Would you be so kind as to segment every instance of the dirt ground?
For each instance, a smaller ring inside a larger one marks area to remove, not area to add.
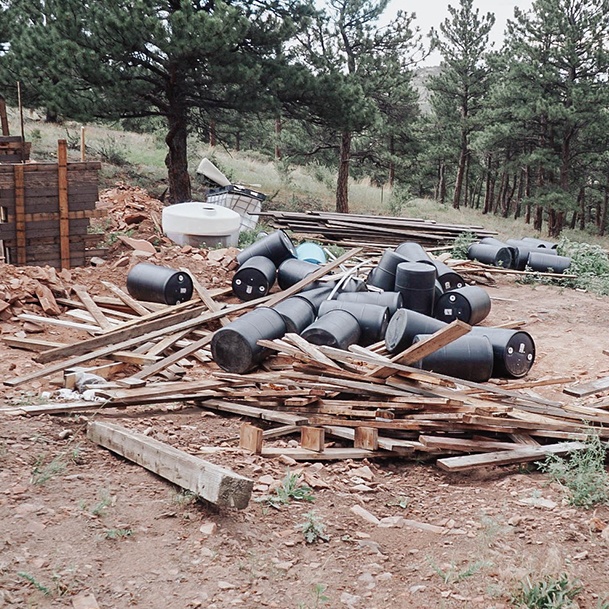
[[[583,588],[576,600],[580,608],[596,609],[609,594],[609,510],[606,505],[592,510],[571,507],[563,490],[531,466],[488,467],[463,474],[445,474],[433,464],[406,459],[290,464],[240,452],[208,457],[256,480],[252,500],[245,510],[220,510],[202,503],[166,481],[88,441],[85,432],[88,420],[111,420],[197,455],[204,446],[234,446],[241,419],[163,404],[156,407],[105,410],[94,415],[4,417],[0,425],[0,607],[88,607],[85,595],[93,595],[101,609],[122,609],[133,606],[154,609],[261,607],[285,609],[341,608],[507,608],[520,582],[566,573]],[[582,382],[609,375],[607,348],[607,298],[557,287],[521,285],[506,276],[497,276],[497,285],[488,289],[494,305],[485,326],[522,319],[537,344],[537,358],[527,380],[561,376]],[[106,293],[101,279],[123,286],[132,257],[130,247],[116,243],[102,266],[74,270],[56,280],[68,289],[74,282],[84,284],[91,294]],[[230,274],[209,252],[166,245],[152,260],[173,266],[187,266],[208,288],[224,285]],[[313,501],[291,501],[277,509],[264,499],[288,473],[301,473],[312,488]],[[2,388],[2,405],[36,402],[42,392],[55,390],[52,379],[43,378],[24,386]],[[0,375],[6,379],[35,369],[31,353],[0,345]],[[22,333],[24,324],[14,316],[21,311],[41,313],[40,306],[26,302],[2,313],[2,336]],[[47,329],[32,336],[58,341],[84,340],[89,335],[73,330]],[[3,265],[0,282],[6,291],[24,281],[25,270]],[[306,544],[301,527],[314,518],[323,526],[326,539]],[[536,389],[538,395],[568,403],[575,400],[561,392],[565,382]],[[362,507],[381,521],[366,520],[352,509]],[[154,231],[143,227],[136,237],[150,237]],[[583,403],[602,403],[602,396],[590,396]],[[192,375],[207,374],[202,366]]]

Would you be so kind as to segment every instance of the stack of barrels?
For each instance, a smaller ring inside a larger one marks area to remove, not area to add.
[[[297,333],[313,344],[345,349],[354,344],[366,347],[383,343],[390,354],[399,353],[457,319],[474,326],[472,331],[419,361],[417,367],[481,383],[492,377],[520,378],[526,375],[534,362],[535,346],[532,337],[524,331],[478,326],[489,314],[492,305],[488,293],[479,286],[467,285],[462,277],[442,262],[432,259],[417,242],[404,242],[394,249],[387,249],[365,279],[348,276],[327,276],[310,284],[303,290],[271,307],[259,306],[218,330],[211,341],[212,358],[222,369],[235,373],[245,373],[257,367],[271,352],[257,341],[278,339],[287,333]],[[307,243],[296,248],[287,234],[279,230],[261,238],[238,254],[239,267],[234,275],[232,284],[235,295],[245,301],[267,295],[276,282],[282,290],[299,282],[325,262],[325,251],[315,244]]]

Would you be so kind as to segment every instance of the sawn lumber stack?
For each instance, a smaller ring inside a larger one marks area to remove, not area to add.
[[[609,412],[591,403],[550,401],[530,392],[535,386],[570,383],[568,378],[541,379],[529,382],[517,381],[509,385],[479,384],[420,370],[411,366],[422,353],[438,347],[468,330],[457,323],[391,358],[385,356],[382,344],[346,351],[311,345],[295,334],[264,344],[275,353],[259,370],[243,376],[222,372],[209,358],[208,345],[219,321],[239,314],[246,309],[287,298],[293,290],[276,293],[266,298],[235,305],[215,300],[224,296],[227,290],[210,292],[197,283],[198,298],[173,307],[136,302],[116,286],[110,286],[114,297],[90,297],[82,287],[74,291],[78,300],[62,299],[61,304],[69,307],[72,320],[38,317],[35,323],[60,322],[94,335],[90,338],[71,344],[12,338],[5,339],[9,345],[41,352],[34,358],[43,365],[25,376],[5,379],[5,385],[17,386],[35,379],[61,375],[69,388],[84,380],[80,389],[90,389],[102,402],[89,399],[0,409],[6,415],[92,411],[101,419],[105,408],[146,407],[156,404],[176,403],[240,416],[244,421],[239,438],[241,448],[269,456],[283,455],[302,460],[378,457],[433,457],[445,470],[458,471],[483,465],[519,463],[543,458],[547,453],[562,454],[581,448],[591,429],[608,439]],[[300,448],[271,445],[274,438],[300,432]],[[358,250],[349,252],[326,267],[326,271],[347,262]],[[105,378],[107,382],[87,385],[85,373]]]

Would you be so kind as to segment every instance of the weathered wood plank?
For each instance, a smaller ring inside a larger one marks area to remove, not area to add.
[[[90,440],[136,463],[173,483],[193,492],[198,496],[218,506],[242,509],[248,505],[253,487],[253,481],[230,470],[213,464],[156,440],[111,423],[93,422],[88,425],[87,435]]]
[[[580,442],[566,442],[551,445],[535,447],[525,447],[507,451],[503,451],[439,459],[436,462],[439,468],[448,471],[464,471],[478,467],[497,465],[509,465],[540,460],[551,454],[558,455],[563,455],[578,450],[584,449],[586,445]]]
[[[564,393],[577,397],[583,397],[597,393],[601,393],[609,390],[609,377],[605,377],[591,382],[562,388]]]

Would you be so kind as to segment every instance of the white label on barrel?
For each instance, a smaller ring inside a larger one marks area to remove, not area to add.
[[[449,290],[450,286],[450,281],[445,281],[444,285],[444,289],[447,291]]]
[[[253,290],[253,287],[251,285],[247,285],[246,288],[246,292],[247,294],[251,294]]]
[[[453,314],[453,309],[451,308],[445,308],[444,311],[444,315],[449,316]]]
[[[186,294],[187,290],[185,287],[181,287],[183,288],[180,288],[180,293],[184,294],[185,292]]]
[[[525,345],[524,343],[520,343],[519,348],[519,353],[523,354],[524,352],[525,354]]]

